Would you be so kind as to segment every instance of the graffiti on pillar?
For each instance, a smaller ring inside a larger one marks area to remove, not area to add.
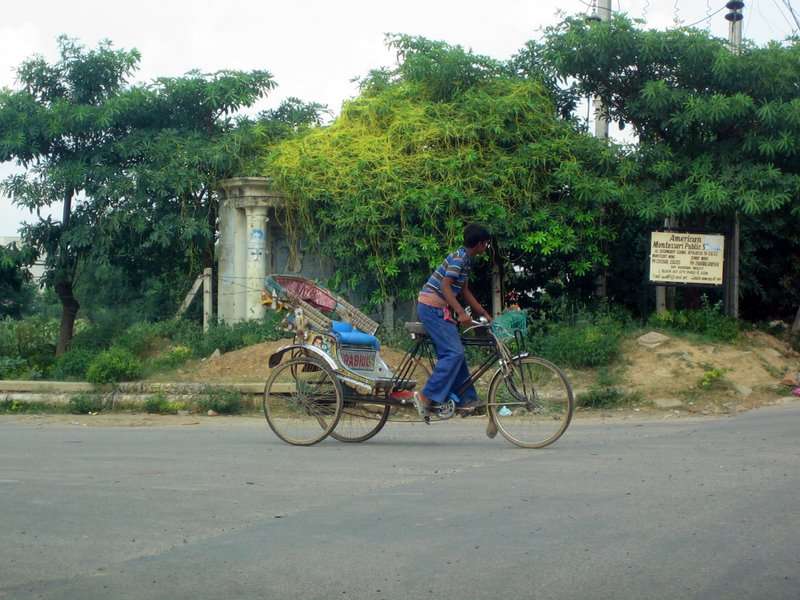
[[[251,230],[250,238],[248,244],[248,257],[250,261],[259,261],[264,260],[266,251],[265,239],[265,235],[263,230],[256,228]]]

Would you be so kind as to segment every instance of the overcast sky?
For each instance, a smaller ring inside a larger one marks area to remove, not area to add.
[[[266,69],[279,84],[259,108],[272,108],[288,96],[323,103],[337,113],[343,101],[358,94],[351,80],[381,66],[394,66],[394,56],[385,46],[385,33],[401,33],[441,40],[499,59],[509,58],[529,40],[538,38],[542,28],[560,21],[558,10],[570,15],[591,10],[592,0],[406,0],[402,3],[379,0],[228,0],[224,2],[163,0],[40,0],[31,3],[5,0],[0,13],[0,87],[13,87],[16,67],[25,59],[39,53],[51,62],[57,59],[56,36],[66,34],[93,48],[99,40],[110,39],[116,48],[137,48],[142,56],[136,81],[147,81],[160,76],[179,76],[194,68],[208,73],[221,69]],[[705,28],[718,37],[727,38],[728,32],[723,0],[613,0],[612,9],[646,21],[648,27],[662,29],[681,24]],[[783,39],[793,31],[794,23],[778,0],[749,0],[745,2],[744,36],[760,43]],[[21,220],[29,219],[29,214],[12,206],[10,200],[0,196],[0,236],[15,235]],[[10,173],[10,166],[0,164],[0,179]]]

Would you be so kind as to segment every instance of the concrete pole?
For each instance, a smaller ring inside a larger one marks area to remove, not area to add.
[[[492,305],[490,309],[490,312],[493,317],[499,316],[503,310],[502,285],[502,281],[500,265],[495,264],[492,268]]]
[[[594,130],[595,136],[599,139],[607,139],[609,136],[609,124],[607,119],[602,113],[603,106],[600,98],[595,98],[595,125]],[[605,298],[607,295],[607,278],[604,270],[596,277],[595,284],[595,295],[599,298]],[[611,0],[598,0],[597,6],[598,16],[601,21],[609,21],[611,16]]]
[[[383,319],[383,326],[386,331],[391,331],[395,328],[394,313],[395,306],[394,303],[394,298],[392,297],[386,300],[384,304]]]
[[[208,331],[213,315],[212,301],[213,297],[212,268],[204,268],[203,287],[203,331]]]
[[[726,257],[725,265],[726,277],[723,299],[725,312],[729,317],[738,318],[739,314],[739,273],[740,251],[740,228],[738,211],[734,211],[733,215],[727,219],[728,227],[727,235],[731,237],[729,248],[730,252]],[[738,54],[741,49],[743,16],[742,12],[744,5],[744,1],[731,0],[725,5],[730,11],[724,16],[729,23],[729,44],[733,52]]]
[[[744,6],[744,2],[729,1],[726,6],[730,11],[724,16],[729,23],[729,45],[734,52],[738,53],[740,49],[742,41],[742,34],[743,16],[742,11]]]
[[[609,135],[609,125],[607,119],[602,114],[602,103],[599,97],[594,99],[595,109],[595,137],[602,139],[607,139]],[[597,5],[597,17],[602,21],[609,21],[611,16],[611,0],[598,0]]]

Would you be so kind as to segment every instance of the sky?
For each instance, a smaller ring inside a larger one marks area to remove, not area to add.
[[[0,0],[0,87],[15,87],[15,69],[26,59],[38,54],[53,63],[58,58],[56,38],[63,33],[94,49],[99,41],[109,39],[116,48],[140,50],[139,70],[131,81],[146,82],[160,76],[180,76],[193,69],[209,72],[225,69],[270,71],[279,86],[256,108],[260,110],[277,107],[281,100],[293,96],[307,102],[323,103],[336,114],[344,101],[357,95],[357,85],[351,81],[375,68],[395,66],[394,55],[385,45],[385,34],[410,34],[447,42],[500,60],[512,57],[528,40],[539,39],[543,28],[561,21],[561,16],[591,12],[593,0],[406,0],[402,2],[379,0],[229,0],[213,3],[206,0],[39,0],[30,4],[12,0]],[[611,9],[646,21],[647,28],[664,29],[678,25],[693,25],[727,40],[728,30],[723,0],[613,0]],[[760,44],[786,38],[797,27],[779,0],[746,0],[744,9],[743,36]],[[0,195],[0,236],[15,236],[21,221],[33,220],[29,213],[12,205],[11,200]],[[0,164],[0,180],[15,170],[11,164]]]

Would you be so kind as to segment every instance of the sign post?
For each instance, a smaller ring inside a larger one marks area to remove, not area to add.
[[[725,235],[668,231],[651,231],[650,249],[649,282],[660,285],[694,285],[710,287],[722,286],[724,277]]]

